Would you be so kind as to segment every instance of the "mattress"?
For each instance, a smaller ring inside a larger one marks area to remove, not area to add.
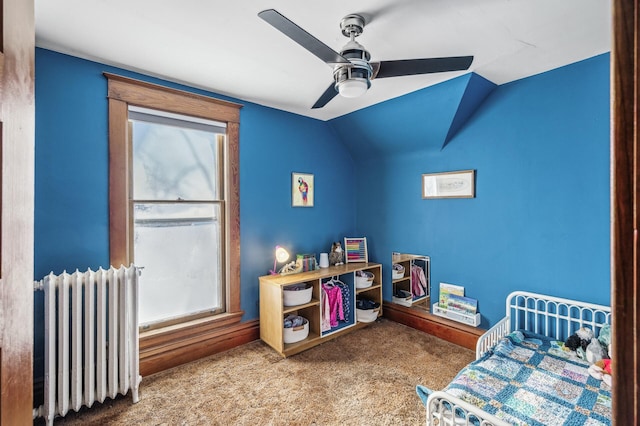
[[[478,407],[482,410],[514,425],[611,425],[611,388],[602,381],[594,378],[588,372],[589,363],[577,357],[574,352],[564,347],[564,343],[528,332],[516,331],[503,338],[494,349],[464,368],[444,390],[448,393]]]

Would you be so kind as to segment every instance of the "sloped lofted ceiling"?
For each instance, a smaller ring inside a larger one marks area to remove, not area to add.
[[[285,0],[219,1],[186,0],[179,2],[167,0],[53,0],[36,2],[36,46],[159,77],[247,101],[323,120],[329,120],[443,82],[455,92],[459,107],[451,106],[448,126],[439,142],[447,141],[450,129],[454,131],[477,97],[475,77],[500,85],[610,51],[610,0],[460,0],[456,1],[440,0],[317,0],[294,2]],[[274,8],[334,50],[339,50],[348,40],[340,33],[339,22],[346,14],[359,13],[367,20],[364,32],[357,40],[369,50],[373,61],[470,55],[475,59],[469,70],[373,80],[371,87],[363,97],[347,99],[338,96],[323,108],[312,110],[311,106],[331,83],[332,68],[257,17],[259,11]],[[442,106],[424,105],[438,115]],[[373,108],[366,113],[375,115],[377,109]]]
[[[483,101],[497,85],[473,73],[470,73],[418,91],[333,119],[330,123],[336,133],[354,155],[369,155],[390,154],[398,150],[408,153],[421,150],[438,150],[444,147]]]

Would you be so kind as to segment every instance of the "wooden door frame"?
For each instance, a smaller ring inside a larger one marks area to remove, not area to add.
[[[33,0],[0,0],[2,10],[0,30],[4,34],[0,40],[0,152],[0,209],[1,213],[0,226],[0,425],[24,425],[32,423],[33,377],[33,270],[34,248],[33,244],[34,226],[34,154],[35,132],[34,78],[35,37]]]
[[[613,399],[613,418],[615,424],[624,425],[638,424],[639,399],[638,386],[639,379],[638,346],[640,340],[638,284],[640,267],[638,237],[638,223],[640,211],[640,198],[638,194],[640,180],[638,140],[640,123],[638,98],[639,93],[638,45],[640,41],[638,0],[614,0],[612,21],[613,37],[611,60],[611,189],[612,193],[611,216],[611,282],[613,317],[613,359],[614,377],[612,389]]]

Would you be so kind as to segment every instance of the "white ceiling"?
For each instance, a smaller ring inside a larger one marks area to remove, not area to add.
[[[37,46],[208,90],[220,94],[324,120],[330,119],[458,76],[472,71],[497,84],[503,84],[610,51],[611,35],[611,0],[476,0],[242,0],[35,0]],[[338,96],[321,109],[311,110],[312,105],[332,81],[333,69],[258,17],[256,13],[269,8],[275,9],[336,51],[348,41],[340,32],[339,22],[347,14],[360,13],[368,23],[358,41],[371,52],[372,61],[470,55],[476,57],[468,71],[373,80],[370,90],[362,97],[349,99]]]

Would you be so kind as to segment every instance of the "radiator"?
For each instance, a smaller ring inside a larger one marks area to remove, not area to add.
[[[139,371],[138,314],[138,279],[142,269],[133,265],[127,267],[81,271],[70,274],[64,272],[59,275],[50,274],[43,279],[34,283],[35,291],[44,291],[45,333],[44,404],[34,410],[34,417],[44,417],[48,425],[52,425],[55,416],[65,416],[70,408],[77,411],[83,406],[91,407],[94,402],[103,402],[108,397],[113,399],[119,394],[125,395],[131,389],[133,404],[139,401],[138,390],[141,379]]]

